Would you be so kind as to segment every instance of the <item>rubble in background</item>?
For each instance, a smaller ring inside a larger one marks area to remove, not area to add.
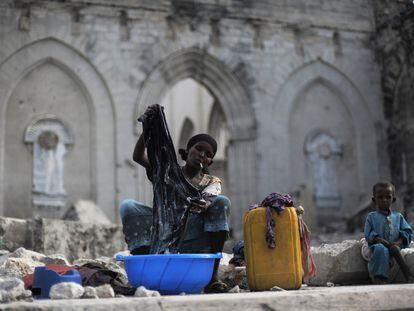
[[[62,220],[77,221],[86,223],[103,224],[109,225],[111,222],[105,214],[93,201],[83,200],[79,200],[72,206],[68,209],[62,218]]]
[[[121,226],[116,224],[97,224],[74,221],[69,221],[49,219],[30,219],[26,220],[10,218],[0,217],[0,239],[1,243],[0,248],[11,251],[21,247],[49,255],[54,254],[62,254],[69,260],[73,260],[79,258],[96,258],[121,251],[126,248]]]

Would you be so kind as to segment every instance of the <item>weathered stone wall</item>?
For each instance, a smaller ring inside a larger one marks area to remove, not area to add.
[[[241,235],[242,215],[249,205],[259,201],[271,191],[294,192],[307,210],[307,221],[312,224],[319,213],[329,217],[342,216],[357,208],[363,195],[369,192],[373,182],[388,176],[387,157],[381,151],[384,135],[379,71],[369,42],[374,30],[374,14],[371,2],[360,0],[345,1],[311,0],[279,1],[165,1],[100,0],[96,1],[7,1],[0,2],[0,205],[3,215],[26,218],[34,213],[30,205],[30,151],[22,142],[22,130],[31,119],[52,112],[75,132],[74,143],[65,158],[65,184],[69,200],[87,199],[96,201],[110,219],[116,221],[118,205],[123,198],[135,198],[150,203],[151,196],[145,173],[131,162],[132,150],[140,130],[135,119],[150,104],[159,103],[167,90],[182,79],[192,78],[207,88],[222,106],[229,130],[228,164],[229,194],[232,200],[232,226],[237,237]],[[314,179],[311,161],[304,151],[307,142],[320,132],[334,137],[341,147],[340,157],[330,157],[337,167],[339,205],[332,209],[316,210],[313,201],[314,187],[321,179]],[[47,82],[53,76],[35,75],[48,66],[65,79]],[[9,119],[10,114],[17,117],[19,122]],[[35,98],[36,90],[41,90],[40,98]],[[71,113],[64,112],[69,102]]]
[[[414,218],[412,214],[414,210],[414,203],[413,199],[414,191],[414,108],[413,104],[414,99],[414,5],[411,1],[375,1],[376,25],[376,33],[375,38],[377,57],[381,67],[384,109],[385,117],[390,122],[387,130],[388,136],[388,147],[392,179],[401,192],[401,196],[406,213],[412,222]]]

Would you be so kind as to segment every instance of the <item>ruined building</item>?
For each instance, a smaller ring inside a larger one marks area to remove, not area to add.
[[[10,217],[29,218],[38,215],[45,217],[60,217],[67,207],[80,199],[94,200],[112,221],[118,222],[117,208],[123,199],[132,198],[151,203],[151,189],[144,171],[132,162],[131,155],[142,126],[135,121],[148,105],[164,103],[177,147],[181,147],[192,133],[206,130],[219,138],[221,149],[212,170],[225,180],[225,191],[232,201],[232,230],[237,237],[241,235],[243,212],[270,192],[289,192],[305,207],[307,220],[312,226],[351,215],[369,202],[372,184],[379,180],[392,178],[406,195],[406,203],[410,203],[414,178],[412,133],[413,67],[412,50],[413,13],[411,1],[359,0],[336,1],[328,0],[255,1],[245,0],[192,1],[186,0],[2,0],[0,8],[0,214]]]

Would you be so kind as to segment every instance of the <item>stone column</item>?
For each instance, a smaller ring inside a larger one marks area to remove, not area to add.
[[[250,138],[248,139],[239,139],[231,141],[228,147],[228,162],[229,194],[232,203],[231,210],[231,226],[233,230],[233,236],[237,239],[241,239],[243,236],[243,217],[250,205],[256,203],[256,182],[257,178],[256,173],[256,157],[255,140]]]

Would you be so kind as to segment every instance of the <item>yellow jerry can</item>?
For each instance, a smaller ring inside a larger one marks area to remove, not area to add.
[[[287,207],[280,215],[271,208],[272,217],[275,222],[275,235],[276,247],[273,249],[269,248],[266,242],[266,231],[267,226],[265,208],[261,207],[249,210],[244,217],[244,248],[248,283],[250,290],[254,291],[267,290],[275,286],[285,289],[300,289],[302,282],[302,274],[300,236],[299,232],[298,219],[295,208]]]

